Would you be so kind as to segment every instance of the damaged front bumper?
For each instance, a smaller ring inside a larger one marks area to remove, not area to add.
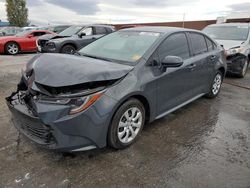
[[[108,128],[109,114],[96,110],[97,106],[103,105],[102,101],[98,101],[95,107],[87,109],[85,112],[75,115],[68,115],[68,106],[50,105],[50,106],[43,104],[35,103],[35,109],[37,114],[34,114],[27,104],[23,101],[18,92],[6,98],[7,104],[12,114],[13,125],[25,136],[43,148],[65,152],[82,151],[97,148],[101,148],[106,146],[106,136]],[[104,96],[105,103],[108,102],[112,103],[111,99]]]
[[[232,74],[241,74],[244,64],[247,58],[245,55],[241,54],[233,54],[235,55],[231,55],[227,56],[227,73]]]

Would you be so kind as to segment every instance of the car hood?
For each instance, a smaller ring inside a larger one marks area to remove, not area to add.
[[[221,45],[223,45],[224,49],[227,50],[228,50],[235,47],[240,46],[241,46],[241,44],[245,41],[231,40],[215,40]]]
[[[91,58],[80,56],[61,54],[44,54],[42,55],[38,55],[32,58],[27,64],[26,70],[26,74],[32,74],[35,82],[46,86],[55,87],[60,87],[69,86],[87,83],[91,82],[102,81],[115,80],[124,77],[127,73],[133,69],[133,66],[124,65],[107,61]]]
[[[44,40],[49,40],[58,38],[62,38],[66,36],[62,36],[55,34],[45,34],[47,35],[43,35],[38,38]]]

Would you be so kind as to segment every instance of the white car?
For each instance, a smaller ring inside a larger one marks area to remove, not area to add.
[[[249,23],[224,23],[222,24],[214,24],[210,25],[203,29],[203,32],[210,36],[212,38],[216,40],[219,44],[223,46],[226,51],[227,59],[227,64],[228,66],[227,73],[229,73],[237,75],[242,78],[245,76],[249,65],[250,55],[250,27]]]

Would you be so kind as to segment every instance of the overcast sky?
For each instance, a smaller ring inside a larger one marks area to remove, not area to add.
[[[153,0],[27,0],[27,4],[29,11],[29,19],[34,24],[38,24],[45,25],[49,23],[51,24],[72,23],[87,23],[91,22],[100,23],[131,23],[154,22],[159,22],[178,21],[182,20],[185,12],[185,20],[202,20],[215,19],[219,16],[224,16],[231,13],[244,12],[250,12],[250,4],[249,0],[157,0],[159,1]],[[6,20],[5,0],[0,0],[0,20]]]

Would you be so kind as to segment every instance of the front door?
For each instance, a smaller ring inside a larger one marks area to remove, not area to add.
[[[162,43],[158,49],[159,62],[161,62],[165,57],[170,55],[173,56],[177,56],[182,58],[184,62],[182,66],[177,68],[169,68],[165,71],[161,71],[159,68],[159,73],[155,75],[157,75],[157,106],[158,116],[160,116],[174,108],[182,104],[190,99],[194,97],[193,94],[193,90],[196,86],[193,81],[196,70],[196,65],[193,61],[193,58],[191,58],[189,45],[187,39],[186,34],[182,32],[178,33],[172,34]]]

